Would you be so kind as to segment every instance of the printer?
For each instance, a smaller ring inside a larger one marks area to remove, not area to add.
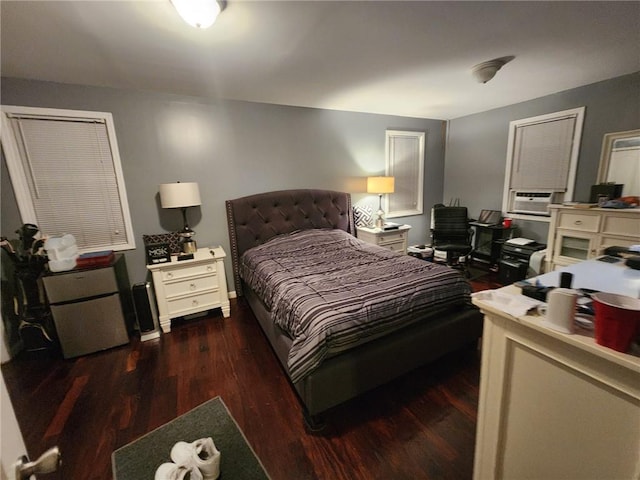
[[[546,245],[527,239],[518,238],[507,240],[503,245],[498,267],[498,274],[500,283],[507,285],[527,278],[527,274],[531,257],[536,252],[545,249]]]

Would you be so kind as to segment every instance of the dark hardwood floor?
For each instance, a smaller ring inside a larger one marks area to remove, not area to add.
[[[321,434],[308,434],[303,424],[300,405],[249,308],[243,301],[232,300],[232,316],[224,320],[220,313],[174,325],[171,333],[156,340],[141,342],[134,338],[129,345],[70,360],[50,356],[23,354],[1,367],[30,456],[33,460],[51,446],[58,445],[62,451],[63,463],[60,471],[42,478],[73,480],[111,478],[111,455],[114,450],[215,396],[221,396],[273,480],[340,479],[468,479],[472,477],[479,380],[480,355],[478,350],[467,350],[441,359],[330,411],[327,416],[328,426]],[[471,281],[475,291],[498,287],[493,274]]]

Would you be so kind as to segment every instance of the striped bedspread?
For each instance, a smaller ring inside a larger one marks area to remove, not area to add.
[[[240,273],[244,280],[264,302],[276,324],[289,334],[293,341],[288,360],[290,378],[295,383],[308,375],[328,356],[380,336],[455,305],[469,305],[470,286],[460,273],[452,269],[387,250],[364,242],[340,230],[306,230],[276,237],[263,244],[247,251],[241,258]]]

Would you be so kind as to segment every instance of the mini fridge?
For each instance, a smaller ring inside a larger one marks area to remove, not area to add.
[[[123,256],[119,254],[110,266],[96,268],[78,269],[44,275],[43,281],[64,358],[70,358],[95,352],[128,343],[129,339],[121,295],[122,291],[128,291],[128,280]]]

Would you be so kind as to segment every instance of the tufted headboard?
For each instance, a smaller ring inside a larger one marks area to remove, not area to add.
[[[355,235],[350,193],[323,190],[299,189],[263,193],[225,201],[226,207],[235,288],[238,296],[242,295],[241,280],[239,274],[239,259],[246,250],[264,243],[274,236],[298,230],[322,228],[338,228]]]

